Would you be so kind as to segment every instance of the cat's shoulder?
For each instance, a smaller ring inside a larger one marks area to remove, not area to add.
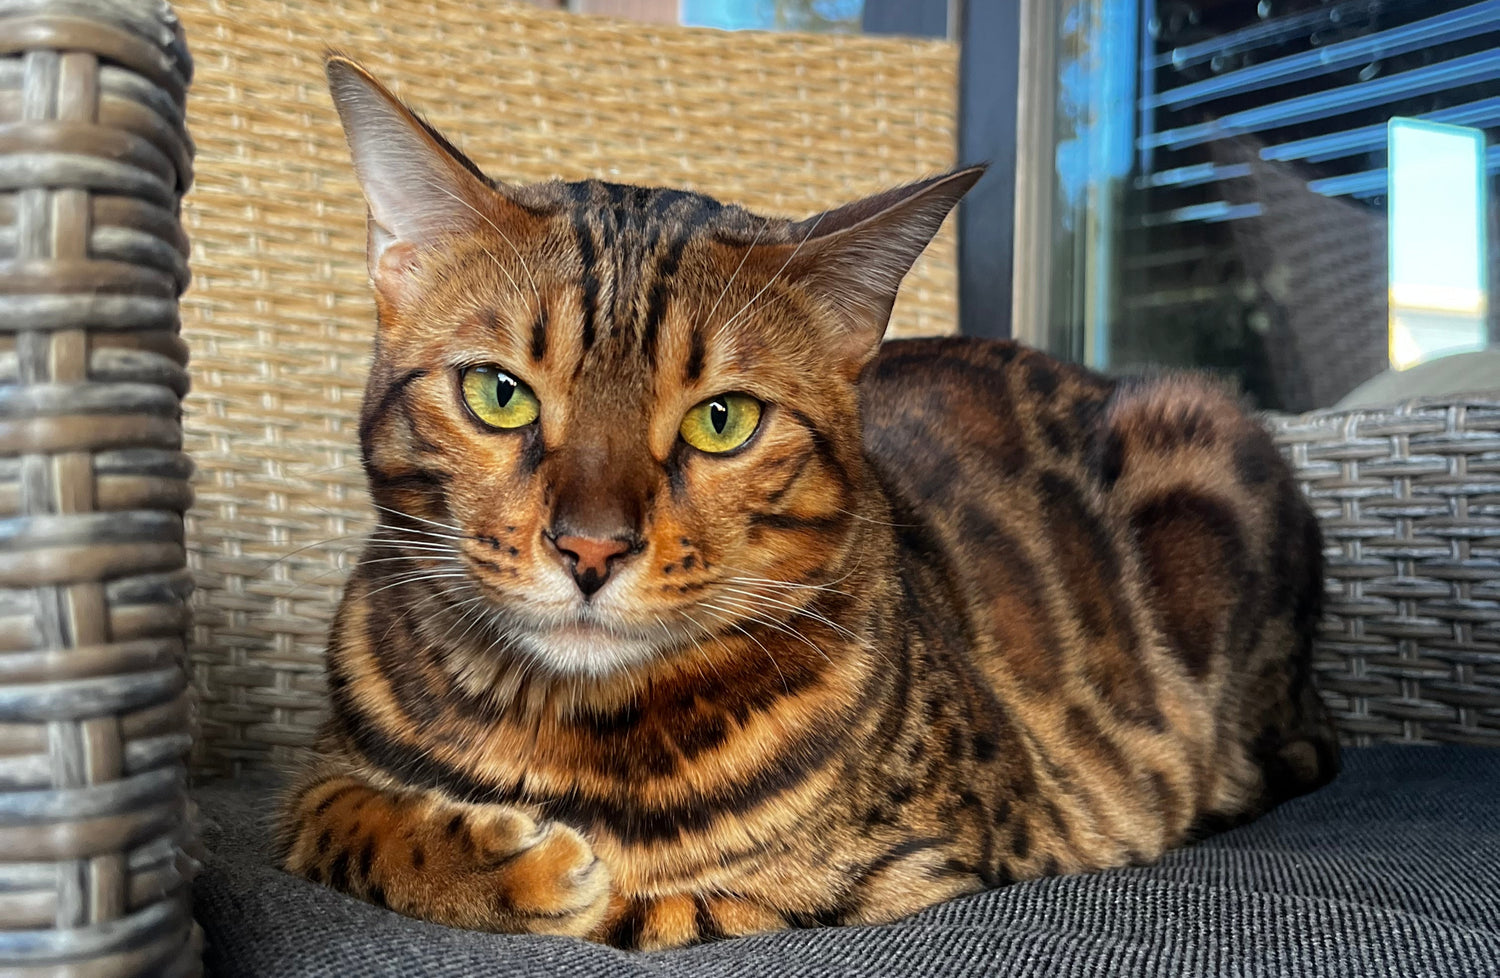
[[[1029,402],[1045,403],[1080,399],[1097,401],[1110,395],[1116,382],[1088,368],[1069,363],[1015,341],[951,336],[892,340],[883,344],[866,375],[867,388],[877,403],[900,391],[909,396],[917,388],[946,401],[977,402],[1000,399],[1012,410]]]

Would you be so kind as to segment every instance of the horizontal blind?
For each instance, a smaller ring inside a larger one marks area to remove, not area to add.
[[[1136,93],[1135,162],[1122,197],[1114,340],[1117,362],[1172,361],[1233,368],[1265,406],[1298,409],[1325,406],[1385,366],[1386,124],[1395,115],[1482,128],[1489,138],[1486,165],[1494,201],[1500,163],[1500,1],[1370,0],[1318,4],[1208,0],[1153,2],[1144,6]],[[1492,283],[1500,280],[1492,233]]]

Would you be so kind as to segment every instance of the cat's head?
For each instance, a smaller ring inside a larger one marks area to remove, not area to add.
[[[848,564],[865,480],[857,380],[881,340],[901,280],[981,168],[962,170],[868,198],[798,222],[764,218],[693,193],[588,182],[515,186],[493,182],[354,62],[333,55],[326,70],[370,212],[368,257],[379,317],[376,351],[362,414],[361,439],[372,492],[412,560],[401,573],[434,577],[456,597],[481,600],[507,645],[557,673],[605,675],[755,620],[785,618]]]

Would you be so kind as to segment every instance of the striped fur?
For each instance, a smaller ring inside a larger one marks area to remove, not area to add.
[[[349,582],[328,642],[331,717],[317,750],[283,803],[278,840],[287,869],[404,913],[467,928],[576,935],[624,947],[658,948],[788,927],[887,921],[942,900],[1024,878],[1145,862],[1201,832],[1247,818],[1329,779],[1337,767],[1336,743],[1311,684],[1308,656],[1322,588],[1319,531],[1268,437],[1225,393],[1193,377],[1118,383],[1016,345],[960,339],[878,343],[898,279],[973,176],[931,180],[800,223],[764,219],[695,194],[589,182],[475,189],[474,165],[462,160],[455,188],[485,220],[410,243],[399,228],[371,231],[380,331],[359,429],[381,524]],[[501,365],[536,391],[542,419],[522,431],[489,431],[463,411],[456,371],[474,361]],[[742,449],[717,457],[689,450],[676,433],[687,408],[723,391],[746,391],[767,405],[758,431]],[[546,541],[557,523],[628,528],[631,548],[598,592],[585,600]],[[385,202],[371,199],[375,221],[401,225]]]

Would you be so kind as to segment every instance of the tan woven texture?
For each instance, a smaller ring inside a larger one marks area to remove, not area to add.
[[[1359,745],[1388,740],[1464,743],[1500,747],[1500,393],[1411,404],[1388,410],[1322,412],[1275,421],[1275,433],[1317,510],[1328,549],[1329,598],[1317,660],[1319,684],[1348,740]]]
[[[191,66],[169,9],[157,0],[0,0],[0,972],[8,976],[183,976],[200,971],[187,884],[191,869],[184,763],[190,743],[184,647],[188,589],[181,513],[190,502],[188,457],[183,454],[178,401],[187,387],[187,349],[178,335],[178,294],[187,282],[186,244],[176,215],[180,195],[191,178],[191,150],[182,111]]]
[[[189,121],[198,145],[198,181],[186,207],[195,278],[184,304],[184,331],[195,354],[194,389],[187,402],[188,449],[198,465],[197,503],[189,518],[190,561],[198,582],[193,658],[200,703],[199,766],[217,772],[267,762],[306,740],[322,715],[322,643],[348,555],[369,524],[353,426],[371,344],[373,314],[363,262],[364,211],[320,71],[325,43],[358,55],[496,178],[524,181],[561,176],[692,187],[767,212],[799,216],[953,165],[956,49],[945,43],[873,38],[746,34],[639,25],[484,2],[240,2],[187,0],[177,5],[198,61]],[[896,308],[894,330],[910,334],[952,332],[955,321],[954,241],[950,227],[918,263]]]

